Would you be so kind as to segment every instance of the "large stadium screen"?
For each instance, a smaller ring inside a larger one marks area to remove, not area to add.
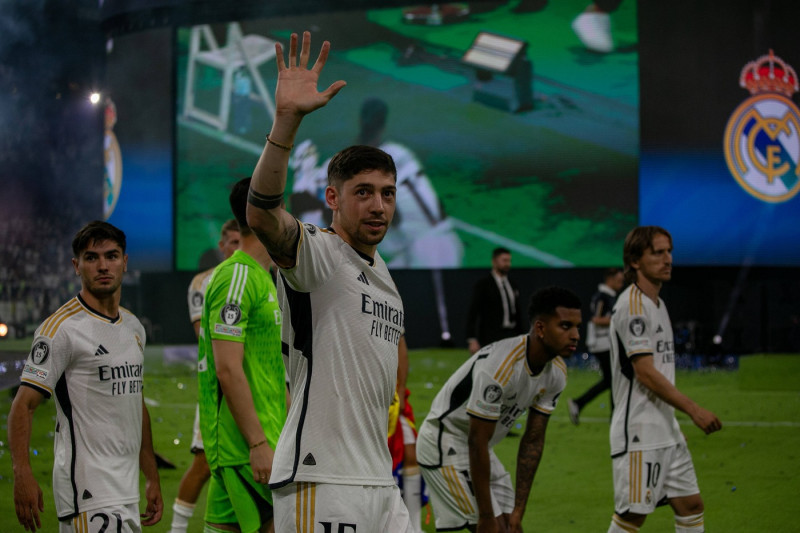
[[[800,113],[797,106],[798,81],[796,73],[800,62],[795,33],[788,21],[800,18],[800,5],[796,2],[755,2],[733,11],[713,25],[704,23],[719,13],[710,3],[682,4],[681,8],[650,2],[640,4],[642,87],[642,145],[640,179],[640,223],[665,226],[673,235],[675,263],[695,265],[752,265],[785,266],[800,265]]]
[[[441,268],[486,267],[494,247],[505,246],[514,252],[515,266],[601,266],[619,264],[621,243],[628,230],[638,222],[639,93],[636,2],[624,2],[613,16],[614,53],[602,54],[585,49],[570,24],[586,7],[586,1],[563,0],[526,13],[517,2],[480,3],[319,13],[179,28],[177,33],[176,88],[176,266],[183,270],[196,270],[213,257],[221,225],[230,215],[227,199],[230,184],[251,174],[271,125],[276,74],[274,42],[287,45],[291,32],[311,31],[315,55],[322,40],[330,40],[333,48],[319,84],[322,89],[340,78],[349,83],[327,107],[307,116],[296,139],[287,186],[287,206],[302,220],[327,225],[330,215],[321,201],[327,160],[340,149],[355,143],[379,145],[396,158],[398,169],[398,212],[396,223],[379,249],[391,268]],[[481,49],[483,64],[474,57],[475,46]]]
[[[126,232],[131,269],[146,271],[170,271],[173,267],[173,236],[172,99],[172,33],[168,27],[118,37],[107,42],[106,83],[104,94],[105,117],[103,213],[106,219]]]

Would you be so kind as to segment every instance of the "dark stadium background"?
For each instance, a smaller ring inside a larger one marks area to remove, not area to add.
[[[125,184],[138,192],[126,195],[110,220],[129,233],[132,273],[123,292],[123,304],[144,319],[152,343],[191,343],[193,334],[186,318],[185,292],[193,271],[177,268],[175,210],[179,189],[173,187],[180,160],[176,142],[177,70],[174,66],[179,26],[327,13],[332,3],[309,0],[289,3],[140,0],[106,2],[39,0],[8,3],[0,17],[0,296],[0,320],[12,324],[12,335],[29,336],[37,323],[77,289],[69,274],[69,240],[81,223],[102,216],[103,115],[85,100],[91,90],[109,91],[120,113],[116,133],[123,150]],[[772,50],[795,68],[800,68],[794,27],[800,16],[800,5],[793,1],[738,1],[734,10],[725,2],[637,2],[639,89],[639,181],[609,182],[602,192],[622,196],[621,206],[643,223],[658,223],[674,231],[676,251],[675,277],[662,293],[676,322],[696,324],[694,350],[705,352],[800,351],[800,196],[769,210],[768,227],[755,227],[766,209],[734,187],[719,198],[737,197],[736,216],[723,227],[713,224],[722,203],[713,193],[700,207],[689,203],[670,221],[656,208],[683,200],[694,183],[707,182],[709,164],[719,166],[724,126],[730,114],[748,95],[737,84],[743,64]],[[408,342],[411,347],[438,346],[440,337],[430,272],[406,270],[393,273],[406,303]],[[518,267],[513,271],[525,299],[538,287],[550,284],[568,285],[588,301],[605,265],[586,262],[576,268]],[[486,251],[486,265],[442,272],[453,341],[462,346],[464,317],[472,283],[486,272],[491,244],[483,244],[475,257]],[[409,2],[350,1],[336,3],[338,11],[401,7]],[[502,9],[506,2],[477,3],[475,7]],[[657,172],[666,162],[676,169],[672,176]],[[622,235],[608,244],[621,252]],[[716,333],[723,333],[720,347],[710,343]],[[230,172],[247,172],[248,162],[243,162]],[[761,235],[755,247],[744,247],[754,235]],[[541,94],[534,77],[534,95]]]

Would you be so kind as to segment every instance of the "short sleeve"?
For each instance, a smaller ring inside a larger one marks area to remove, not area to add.
[[[499,419],[501,415],[503,392],[503,387],[495,380],[493,376],[486,372],[481,370],[476,370],[473,374],[473,384],[468,402],[467,401],[466,410],[469,415],[488,420],[495,421]]]
[[[205,294],[208,317],[208,330],[212,340],[223,340],[243,343],[245,339],[248,320],[250,318],[254,300],[255,291],[251,290],[256,280],[250,277],[252,267],[242,263],[229,263],[219,268]]]
[[[341,261],[341,253],[339,249],[343,241],[329,230],[322,229],[312,224],[298,222],[301,230],[297,245],[297,253],[295,266],[289,269],[281,269],[281,273],[293,289],[300,292],[310,292],[324,285],[330,278],[339,266]]]
[[[646,312],[632,314],[626,310],[617,317],[617,327],[615,328],[622,341],[627,357],[630,358],[641,355],[651,355],[653,352],[651,330],[651,322],[649,317]]]
[[[190,320],[191,323],[197,322],[201,319],[203,308],[205,290],[210,276],[206,273],[200,274],[195,277],[189,287],[187,297]]]
[[[548,379],[542,385],[532,401],[530,408],[538,412],[549,416],[556,409],[559,398],[566,386],[567,380],[567,371],[565,362],[560,357],[552,360]]]
[[[58,381],[71,359],[71,347],[64,328],[60,328],[55,334],[53,338],[38,334],[34,338],[31,350],[25,362],[21,377],[21,384],[32,387],[48,398],[51,397]]]

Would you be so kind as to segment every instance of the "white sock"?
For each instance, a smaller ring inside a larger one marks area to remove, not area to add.
[[[695,515],[681,516],[675,515],[675,529],[676,533],[704,533],[704,513],[695,514]]]
[[[636,533],[639,531],[639,527],[625,521],[617,515],[615,513],[612,517],[611,523],[607,533]]]
[[[403,498],[410,516],[412,526],[416,532],[421,532],[421,475],[419,471],[419,467],[415,467],[403,468]]]
[[[173,508],[173,518],[170,533],[186,533],[189,521],[193,514],[195,506],[195,504],[190,504],[179,499],[176,499]]]

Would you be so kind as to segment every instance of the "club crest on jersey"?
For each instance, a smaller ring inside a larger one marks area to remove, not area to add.
[[[635,337],[640,337],[644,334],[646,329],[644,319],[636,317],[630,321],[629,325],[629,329],[632,335],[637,336]]]
[[[43,339],[35,344],[32,348],[31,353],[31,360],[34,364],[39,365],[43,364],[47,360],[49,355],[50,350],[49,346]]]
[[[220,317],[223,322],[228,325],[234,325],[238,323],[241,319],[241,312],[240,308],[236,304],[229,303],[222,307],[220,313]]]
[[[317,228],[315,225],[309,223],[305,223],[304,225],[310,236],[314,236],[316,234]]]
[[[746,64],[741,72],[739,84],[750,92],[751,96],[739,105],[728,121],[724,136],[724,149],[727,166],[739,185],[752,196],[765,202],[776,203],[788,201],[800,191],[800,111],[791,99],[792,95],[798,91],[798,80],[794,69],[770,50],[768,54]]]
[[[502,394],[502,390],[499,386],[495,384],[491,384],[485,388],[483,396],[486,401],[490,403],[494,403],[500,398]]]
[[[193,307],[199,308],[203,305],[203,301],[204,295],[199,292],[195,292],[192,296],[192,303]]]

